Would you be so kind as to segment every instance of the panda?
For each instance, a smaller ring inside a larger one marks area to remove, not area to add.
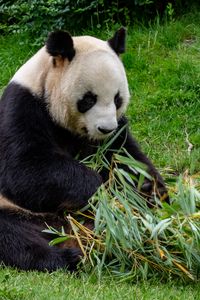
[[[156,182],[158,194],[162,196],[168,194],[161,176],[151,162],[145,155],[129,132],[127,119],[124,115],[130,98],[127,80],[124,68],[119,56],[125,49],[126,31],[121,27],[107,42],[90,36],[84,36],[72,37],[67,31],[57,31],[50,33],[45,45],[17,71],[5,89],[0,102],[0,261],[5,265],[24,270],[54,271],[60,268],[66,268],[70,271],[75,271],[82,252],[76,247],[61,248],[49,246],[50,236],[42,231],[46,227],[45,222],[52,226],[61,226],[66,223],[63,216],[64,211],[72,211],[86,206],[88,201],[102,183],[108,179],[108,172],[104,169],[100,174],[84,165],[81,160],[96,152],[103,140],[116,136],[107,153],[107,159],[111,162],[112,154],[123,146],[132,157],[145,164],[153,180],[145,182],[143,188],[147,193],[151,193]]]

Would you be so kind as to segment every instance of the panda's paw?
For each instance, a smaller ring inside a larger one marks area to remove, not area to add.
[[[78,248],[74,248],[60,249],[57,247],[52,246],[54,247],[43,248],[39,247],[40,253],[43,252],[43,255],[38,257],[38,255],[34,255],[29,263],[29,264],[25,269],[27,270],[31,270],[46,271],[51,272],[55,271],[59,269],[65,269],[71,272],[73,272],[77,270],[78,263],[81,261],[81,257],[83,256],[82,251]],[[22,269],[24,269],[25,268],[23,266]]]
[[[84,187],[84,191],[83,192],[84,196],[83,198],[87,201],[94,195],[97,190],[101,185],[103,182],[102,177],[96,171],[89,169],[87,174],[84,175],[86,175],[84,179],[85,179],[84,182],[85,183],[83,187]]]
[[[145,179],[140,191],[143,197],[144,196],[147,200],[147,202],[149,206],[154,206],[155,204],[155,197],[157,197],[161,202],[165,202],[170,203],[168,192],[164,184],[159,182],[153,181],[152,181]]]
[[[65,266],[64,264],[64,266],[68,271],[73,272],[77,271],[77,269],[78,265],[81,260],[81,258],[83,255],[82,251],[80,249],[76,248],[71,248],[69,249],[64,249],[62,254]]]
[[[66,201],[62,203],[59,207],[59,211],[63,211],[64,209],[68,211],[80,209],[88,205],[88,201],[95,193],[102,183],[102,179],[100,175],[95,171],[88,168],[84,168],[84,172],[80,172],[79,176],[76,181],[73,185],[70,191]]]

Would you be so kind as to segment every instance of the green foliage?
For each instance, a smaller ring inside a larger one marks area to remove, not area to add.
[[[176,12],[180,12],[181,9],[186,6],[187,1],[181,0],[172,4],[167,0],[161,2],[157,0],[130,0],[126,1],[122,0],[113,0],[109,1],[103,0],[95,0],[91,1],[85,0],[74,1],[70,0],[27,0],[29,1],[21,0],[17,1],[7,0],[0,0],[0,32],[5,33],[12,32],[14,33],[27,31],[42,36],[46,36],[48,32],[56,29],[67,28],[71,30],[80,30],[80,28],[90,28],[93,30],[96,28],[119,26],[121,24],[127,26],[137,19],[138,20],[149,20],[154,18],[158,15],[165,17],[172,21]]]
[[[13,1],[6,1],[2,0],[4,1],[0,1],[0,17],[1,21],[0,26],[0,31],[4,32],[12,32],[14,33],[27,31],[33,33],[31,34],[47,35],[49,31],[62,28],[66,22],[66,16],[70,9],[70,1],[64,0],[47,0],[49,1],[41,0],[39,1],[35,0],[23,1],[25,0]]]

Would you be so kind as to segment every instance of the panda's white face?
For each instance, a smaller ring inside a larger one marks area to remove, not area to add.
[[[64,58],[60,54],[48,53],[46,46],[39,50],[27,63],[22,66],[14,76],[12,80],[31,90],[35,95],[44,96],[48,106],[49,111],[52,117],[58,124],[76,134],[87,137],[93,140],[103,139],[112,134],[117,128],[119,119],[126,109],[129,99],[129,94],[128,85],[124,68],[119,58],[110,46],[107,41],[103,41],[90,36],[72,37],[66,34],[64,34],[73,48],[67,55],[72,55],[72,59]],[[63,37],[58,44],[56,40],[53,36],[54,47],[52,52],[57,50],[57,45],[63,42]]]
[[[55,96],[51,95],[49,105],[50,111],[55,119],[63,126],[75,133],[89,138],[94,140],[103,139],[114,132],[117,128],[118,124],[118,120],[125,110],[127,106],[129,98],[129,93],[127,81],[123,65],[118,57],[106,42],[90,37],[76,37],[74,41],[76,52],[75,56],[70,63],[66,65],[60,80],[60,86],[59,105]],[[50,81],[49,86],[52,84]],[[59,106],[59,111],[57,110]]]

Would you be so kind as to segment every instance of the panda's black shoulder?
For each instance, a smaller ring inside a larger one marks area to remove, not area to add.
[[[39,97],[33,93],[27,88],[15,82],[9,83],[2,96],[0,103],[0,113],[3,117],[4,121],[9,121],[17,122],[19,119],[21,123],[26,122],[31,124],[32,120],[37,117],[42,119],[41,116],[44,117],[45,107],[44,102],[40,101],[40,97]]]
[[[8,149],[11,149],[10,145],[12,139],[12,145],[15,145],[17,151],[25,151],[25,147],[41,147],[41,151],[45,144],[47,146],[50,144],[52,144],[54,139],[53,134],[54,123],[51,118],[48,112],[44,99],[42,99],[38,96],[34,94],[27,88],[15,83],[10,83],[7,87],[4,92],[2,96],[0,103],[0,116],[1,120],[0,125],[0,142],[5,146],[9,146]]]

